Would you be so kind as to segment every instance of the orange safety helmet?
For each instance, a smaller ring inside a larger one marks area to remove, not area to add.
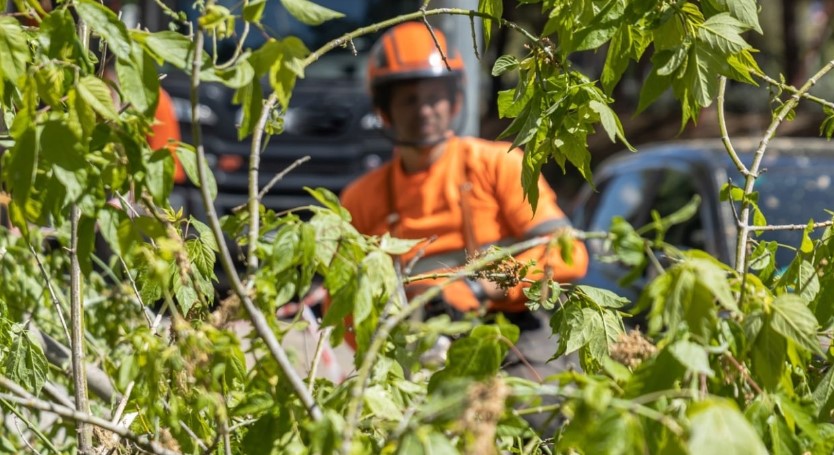
[[[448,46],[445,34],[437,28],[432,29],[435,37],[423,22],[406,22],[389,29],[375,44],[370,53],[367,75],[369,88],[374,106],[378,108],[384,108],[388,91],[383,89],[391,83],[407,80],[430,78],[449,78],[453,80],[457,91],[462,90],[464,67],[463,59],[459,51]]]

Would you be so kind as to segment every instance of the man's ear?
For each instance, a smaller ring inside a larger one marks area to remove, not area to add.
[[[390,115],[383,110],[384,109],[377,108],[376,107],[375,112],[382,122],[384,127],[389,128],[392,126]]]
[[[459,90],[454,97],[453,102],[454,100],[453,115],[454,116],[458,115],[461,112],[463,105],[464,100],[462,91]]]

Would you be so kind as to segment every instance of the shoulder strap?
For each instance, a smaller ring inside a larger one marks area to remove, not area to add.
[[[459,201],[461,209],[462,220],[461,224],[465,250],[467,257],[473,256],[479,251],[478,243],[474,227],[473,212],[471,204],[471,198],[472,186],[469,169],[469,148],[465,146],[461,148],[460,157],[460,179],[459,192],[460,196]]]

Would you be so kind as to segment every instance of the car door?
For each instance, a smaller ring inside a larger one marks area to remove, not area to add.
[[[621,217],[634,227],[639,228],[652,221],[651,213],[656,210],[661,217],[668,216],[687,204],[696,195],[700,196],[701,203],[693,217],[668,229],[664,240],[680,249],[701,249],[715,255],[720,249],[720,243],[716,239],[716,216],[714,206],[717,201],[712,181],[692,163],[644,159],[645,163],[614,163],[598,171],[597,192],[587,188],[581,192],[572,214],[577,228],[589,232],[601,232],[609,230],[614,217]],[[614,259],[606,239],[594,238],[586,242],[591,258],[588,273],[580,283],[611,290],[635,302],[644,286],[657,273],[653,270],[646,270],[631,283],[624,285],[620,281],[633,270]],[[653,239],[655,234],[650,231],[646,237]]]

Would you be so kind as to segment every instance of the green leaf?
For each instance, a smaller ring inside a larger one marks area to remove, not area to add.
[[[677,341],[669,347],[669,352],[689,371],[699,374],[703,374],[710,377],[714,377],[714,372],[710,367],[708,354],[705,348],[698,344],[688,341]]]
[[[638,105],[636,113],[642,112],[657,100],[671,85],[672,79],[668,76],[662,76],[657,73],[657,67],[655,66],[644,82],[641,89]]]
[[[817,319],[801,297],[791,294],[785,294],[777,297],[772,305],[773,315],[771,323],[774,330],[800,347],[820,356],[824,356],[817,334]]]
[[[190,215],[189,219],[189,223],[199,234],[200,240],[213,251],[220,252],[219,247],[214,235],[213,231],[204,223]]]
[[[237,89],[247,86],[254,81],[258,82],[255,77],[255,73],[253,68],[246,58],[238,60],[237,64],[230,68],[219,69],[215,67],[206,68],[200,74],[201,80],[208,82],[218,82],[223,84],[230,88]]]
[[[829,368],[826,373],[817,385],[813,392],[813,400],[818,410],[818,417],[822,420],[830,420],[832,412],[834,408],[834,368]]]
[[[714,50],[719,52],[724,56],[737,53],[743,50],[752,47],[740,36],[748,27],[728,14],[722,13],[709,18],[698,28],[698,37]]]
[[[45,123],[41,132],[40,137],[42,156],[46,159],[48,163],[53,164],[69,171],[75,171],[84,167],[85,160],[83,147],[77,137],[65,122],[57,120],[49,120]]]
[[[265,9],[266,4],[266,0],[253,0],[244,5],[243,11],[243,19],[248,22],[260,23],[262,17]]]
[[[110,88],[106,83],[94,76],[87,75],[81,78],[76,86],[76,89],[81,98],[97,113],[108,120],[118,120],[118,113],[115,108],[112,97]]]
[[[131,54],[131,45],[129,36],[125,25],[110,8],[92,0],[79,0],[75,5],[76,11],[83,20],[99,35],[104,39],[112,53],[122,59],[129,59]]]
[[[48,368],[47,361],[39,343],[30,335],[29,331],[17,325],[13,330],[15,336],[4,365],[4,374],[10,379],[18,383],[37,396],[45,383]]]
[[[214,250],[205,241],[194,239],[185,241],[185,246],[188,256],[191,261],[197,268],[202,275],[210,277],[214,275],[213,268],[214,268],[215,258]]]
[[[397,447],[396,455],[427,455],[450,454],[459,453],[447,436],[433,429],[429,426],[421,426],[417,430],[407,433]]]
[[[694,403],[687,411],[690,422],[690,434],[688,444],[689,451],[693,454],[712,454],[739,455],[768,454],[767,450],[757,433],[732,402],[726,400],[708,399],[704,401]]]
[[[497,77],[503,74],[508,71],[514,70],[519,67],[519,62],[515,56],[509,55],[503,55],[496,59],[491,72],[492,76]]]
[[[469,336],[454,341],[448,351],[446,366],[431,377],[428,390],[433,391],[440,383],[456,378],[470,378],[478,380],[487,378],[497,373],[509,348],[505,340],[513,342],[518,338],[518,328],[514,326],[482,325],[474,328]]]
[[[5,15],[0,17],[0,57],[0,76],[8,81],[15,86],[19,85],[20,79],[26,72],[26,65],[30,60],[30,52],[26,37],[18,21],[13,17]],[[2,94],[2,79],[0,79],[0,94]]]
[[[759,331],[751,350],[751,368],[760,385],[768,390],[774,390],[778,385],[785,367],[786,349],[786,342],[784,338],[771,328],[771,324],[767,323]]]
[[[153,115],[156,111],[159,99],[159,75],[152,58],[138,45],[134,44],[131,59],[117,59],[116,69],[120,90],[126,101],[139,111],[146,115]]]
[[[242,117],[240,125],[238,129],[238,140],[242,140],[251,134],[262,113],[263,105],[263,92],[259,78],[253,77],[248,85],[243,86],[236,91],[234,97],[233,102],[241,106]]]
[[[814,244],[810,237],[810,236],[814,231],[814,223],[813,219],[808,221],[805,229],[803,231],[802,239],[800,247],[800,251],[807,254],[813,252],[814,248]]]
[[[171,31],[163,31],[150,34],[145,34],[135,31],[131,33],[137,41],[144,43],[145,47],[158,59],[171,64],[175,67],[182,70],[187,69],[192,42],[185,36],[179,33]]]
[[[170,152],[166,149],[162,149],[152,153],[148,160],[145,178],[144,182],[148,190],[158,204],[164,205],[173,188],[174,161]]]
[[[327,21],[344,17],[343,13],[326,8],[307,0],[281,0],[281,4],[285,7],[290,14],[301,22],[307,25],[319,25]]]
[[[618,138],[631,152],[636,150],[625,138],[621,122],[615,112],[607,105],[601,102],[592,99],[589,104],[590,108],[600,116],[600,121],[609,137],[609,138],[613,143]]]
[[[400,239],[392,237],[387,231],[381,238],[379,247],[382,252],[394,255],[400,255],[408,252],[421,242],[420,240],[416,240]]]
[[[301,40],[295,37],[291,36],[278,42],[278,47],[279,51],[269,70],[269,81],[277,97],[279,102],[284,110],[288,109],[292,92],[298,77],[303,77],[303,69],[301,62],[309,53],[309,51]]]
[[[759,6],[757,0],[734,0],[726,2],[732,16],[739,20],[739,21],[761,34],[763,33],[758,19],[758,12]]]
[[[323,187],[319,187],[314,189],[306,187],[304,189],[320,203],[325,207],[331,210],[341,217],[344,221],[350,221],[351,219],[349,212],[341,206],[339,199],[333,192]]]
[[[622,308],[630,303],[628,299],[620,296],[608,290],[584,285],[579,285],[575,287],[586,296],[596,305],[606,308]]]
[[[479,0],[478,9],[479,12],[495,17],[503,17],[503,0]],[[484,48],[488,49],[491,39],[494,19],[482,18],[483,28]],[[494,71],[493,69],[493,75],[497,76]]]
[[[201,187],[199,177],[196,152],[191,144],[177,143],[176,151],[178,159],[190,181],[199,188]],[[209,195],[213,201],[217,196],[217,184],[214,174],[204,161],[204,167]],[[161,150],[160,153],[167,152],[167,150]]]
[[[23,130],[22,134],[18,134],[13,148],[5,154],[9,155],[4,157],[2,169],[5,182],[10,183],[10,189],[14,201],[23,208],[29,196],[35,175],[39,144],[38,136],[34,127]],[[27,113],[18,114],[17,122],[25,122],[20,116]]]
[[[611,94],[614,88],[619,81],[628,66],[629,58],[637,61],[641,58],[649,42],[649,40],[645,32],[639,28],[626,23],[623,23],[611,38],[600,80],[604,89],[606,94]]]
[[[400,407],[394,401],[388,392],[382,386],[374,386],[366,389],[362,396],[367,407],[376,417],[384,420],[399,421],[404,417]]]

